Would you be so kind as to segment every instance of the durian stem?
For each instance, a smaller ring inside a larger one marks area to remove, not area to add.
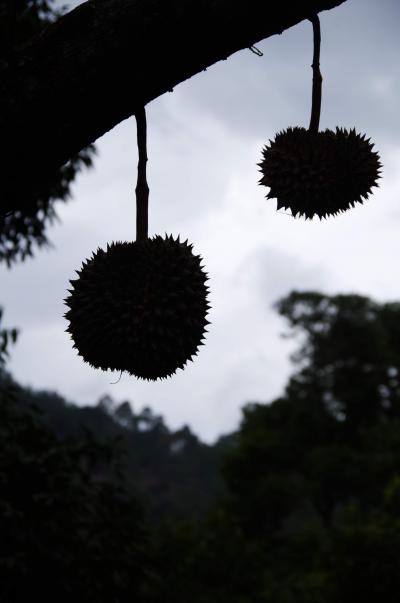
[[[317,133],[319,128],[320,115],[321,109],[322,83],[322,76],[320,70],[320,46],[321,40],[320,23],[318,13],[309,19],[312,23],[313,27],[313,60],[312,67],[313,71],[312,90],[312,104],[310,124],[309,127],[309,131]]]
[[[135,115],[137,126],[138,165],[137,171],[136,200],[136,241],[148,239],[148,207],[149,189],[146,176],[147,152],[147,127],[145,107],[144,106],[136,111]]]

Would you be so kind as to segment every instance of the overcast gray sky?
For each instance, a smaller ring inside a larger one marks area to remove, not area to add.
[[[385,166],[380,186],[365,204],[329,221],[304,221],[276,211],[276,200],[265,201],[266,189],[258,186],[261,147],[280,130],[292,125],[308,126],[311,94],[312,26],[308,21],[258,44],[263,58],[244,50],[185,82],[147,106],[150,201],[149,220],[150,235],[169,233],[187,238],[204,260],[210,276],[211,323],[206,345],[202,347],[196,361],[167,381],[148,383],[125,375],[114,385],[120,375],[93,370],[77,356],[65,331],[64,302],[69,280],[92,251],[113,240],[132,240],[135,236],[136,129],[132,117],[98,140],[96,168],[77,177],[71,202],[59,205],[60,222],[49,233],[55,249],[37,252],[35,258],[10,270],[0,268],[0,302],[5,308],[4,324],[21,327],[21,335],[8,367],[19,381],[36,388],[54,390],[80,404],[93,404],[106,392],[117,401],[130,400],[136,411],[148,404],[174,429],[186,423],[207,442],[239,425],[241,405],[249,401],[269,401],[281,392],[290,370],[288,355],[294,344],[280,337],[286,326],[272,309],[273,302],[293,289],[317,289],[326,293],[353,292],[369,295],[380,301],[400,299],[399,260],[400,197],[399,42],[400,4],[395,0],[348,0],[343,6],[320,14],[322,34],[321,65],[323,84],[321,128],[354,127],[372,138]]]

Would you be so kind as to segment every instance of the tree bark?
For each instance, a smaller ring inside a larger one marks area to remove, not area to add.
[[[127,0],[90,0],[69,13],[0,63],[0,134],[2,142],[3,192],[0,202],[1,210],[24,208],[33,192],[41,190],[57,168],[76,153],[155,98],[173,89],[176,85],[217,62],[272,35],[277,34],[320,11],[338,6],[345,0],[304,0],[300,2],[285,0]]]

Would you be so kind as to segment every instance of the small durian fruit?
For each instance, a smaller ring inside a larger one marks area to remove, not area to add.
[[[258,164],[262,173],[259,183],[270,188],[267,198],[277,198],[277,209],[283,208],[291,210],[292,214],[311,218],[316,215],[322,218],[346,211],[357,202],[362,203],[368,196],[380,177],[381,165],[378,154],[372,150],[373,144],[363,135],[356,133],[355,129],[348,130],[339,128],[317,132],[298,127],[294,127],[278,133],[273,141],[262,149],[262,161]]]
[[[69,309],[65,315],[69,322],[68,331],[79,354],[93,367],[108,370],[125,371],[142,379],[153,380],[170,376],[195,355],[203,342],[207,323],[206,316],[209,311],[207,277],[201,266],[201,257],[193,254],[191,245],[169,236],[157,237],[133,242],[116,242],[107,246],[107,250],[98,249],[82,266],[77,279],[71,281],[72,287],[65,302]]]

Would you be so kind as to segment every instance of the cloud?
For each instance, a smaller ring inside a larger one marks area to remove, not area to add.
[[[308,21],[259,44],[265,55],[260,58],[245,50],[179,85],[172,94],[163,95],[148,106],[148,124],[150,207],[150,232],[180,234],[194,244],[194,252],[201,254],[210,276],[212,310],[209,335],[195,362],[166,382],[146,383],[123,375],[119,383],[111,385],[120,375],[91,370],[76,354],[66,333],[63,302],[70,278],[92,251],[114,240],[127,240],[135,238],[136,127],[134,119],[126,120],[97,142],[99,153],[94,170],[80,174],[73,187],[74,199],[58,206],[61,222],[48,232],[56,248],[36,253],[36,258],[10,270],[0,267],[0,303],[5,306],[5,323],[21,327],[22,334],[9,364],[17,379],[36,387],[54,389],[77,403],[94,403],[107,391],[117,400],[130,399],[137,409],[149,404],[175,428],[187,423],[208,441],[238,425],[241,404],[249,400],[270,400],[281,392],[289,372],[288,356],[292,343],[279,337],[284,325],[270,305],[293,289],[321,289],[327,293],[356,292],[382,299],[400,299],[397,271],[399,251],[398,233],[400,186],[400,135],[397,108],[400,92],[397,72],[399,3],[352,0],[321,14],[323,91],[322,127],[354,126],[372,136],[384,164],[384,177],[377,192],[364,204],[336,218],[320,222],[295,219],[283,212],[276,212],[276,201],[264,199],[267,191],[258,185],[261,146],[279,130],[293,124],[308,125],[310,111],[312,38]]]
[[[286,295],[293,289],[302,290],[314,289],[318,290],[325,289],[329,279],[329,272],[318,261],[305,264],[294,255],[266,246],[257,249],[244,260],[237,270],[239,278],[246,282],[248,288],[254,293],[258,291],[260,298],[266,304],[275,302],[280,298]]]
[[[352,127],[365,131],[380,143],[385,139],[393,141],[399,138],[400,130],[397,106],[400,93],[397,61],[398,49],[398,26],[400,9],[397,0],[388,0],[384,3],[377,3],[373,0],[351,0],[330,11],[323,11],[320,15],[322,36],[321,51],[321,69],[323,77],[321,128]],[[307,21],[303,21],[294,27],[256,44],[265,56],[259,58],[247,49],[236,53],[226,61],[220,62],[178,86],[175,90],[199,112],[208,112],[234,132],[240,132],[245,136],[272,138],[277,131],[293,125],[308,127],[311,109],[312,57],[312,25]]]

